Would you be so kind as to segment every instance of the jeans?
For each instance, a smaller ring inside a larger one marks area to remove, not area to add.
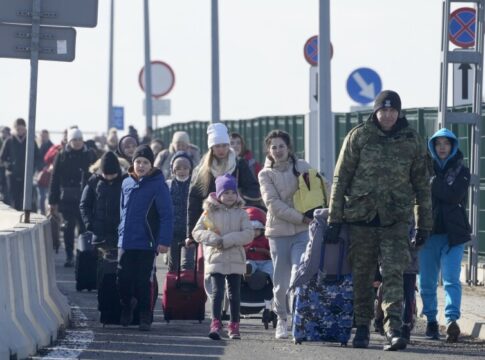
[[[272,260],[247,260],[246,263],[250,264],[252,268],[252,275],[257,270],[267,273],[270,277],[272,281],[273,279],[273,275],[274,273]]]
[[[308,230],[291,236],[269,237],[270,250],[274,268],[273,287],[275,312],[279,319],[286,320],[288,312],[288,304],[287,293],[291,279],[294,277],[302,255],[304,252],[309,239]]]
[[[41,214],[45,215],[46,213],[46,206],[45,208],[46,203],[46,199],[48,192],[49,188],[47,187],[42,187],[38,186],[36,187],[37,191],[38,205],[38,209],[40,210]]]
[[[71,211],[62,213],[64,221],[63,230],[64,241],[66,254],[68,260],[72,260],[73,256],[74,245],[75,229],[76,225],[80,226],[79,227],[79,234],[84,233],[85,229],[84,223],[82,220],[79,208],[76,208]]]
[[[225,284],[227,278],[228,290],[228,294],[230,306],[230,322],[239,322],[240,318],[240,298],[241,278],[241,274],[232,274],[226,275],[218,273],[211,273],[210,275],[212,290],[211,294],[212,306],[211,304],[212,319],[221,320],[222,307],[225,291]]]
[[[423,313],[427,318],[428,322],[433,322],[437,321],[437,296],[438,276],[441,269],[445,296],[445,317],[447,323],[460,319],[461,298],[462,294],[460,279],[461,265],[464,249],[464,244],[457,245],[450,248],[448,244],[448,236],[445,234],[435,234],[430,237],[419,252],[419,264],[420,268],[419,281],[419,288],[423,303]]]

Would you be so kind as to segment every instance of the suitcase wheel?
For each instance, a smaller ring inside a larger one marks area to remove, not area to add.
[[[342,342],[341,345],[341,347],[347,347],[348,342],[347,344],[347,342]]]
[[[302,343],[303,342],[299,339],[294,339],[294,344],[297,345],[301,345]]]

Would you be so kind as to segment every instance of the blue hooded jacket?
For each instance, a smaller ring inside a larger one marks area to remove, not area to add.
[[[132,174],[123,181],[120,203],[121,220],[118,229],[119,236],[118,247],[125,249],[155,250],[158,245],[170,246],[172,238],[173,228],[173,217],[172,202],[169,191],[162,173],[159,169],[154,169],[152,173],[139,179]]]
[[[428,142],[428,148],[433,158],[439,165],[441,169],[444,169],[448,161],[456,155],[458,151],[459,145],[458,139],[454,133],[446,128],[442,128],[436,132],[431,137]],[[438,156],[435,149],[435,140],[439,137],[445,137],[451,140],[452,148],[449,156],[445,160],[441,160]]]

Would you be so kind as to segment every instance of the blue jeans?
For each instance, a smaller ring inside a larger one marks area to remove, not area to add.
[[[460,279],[461,265],[464,249],[464,244],[454,246],[450,248],[448,244],[448,236],[445,234],[435,234],[430,237],[419,252],[419,265],[420,269],[419,280],[419,287],[421,296],[423,303],[423,313],[427,318],[428,322],[433,322],[437,321],[437,294],[438,276],[441,269],[445,294],[445,316],[447,324],[460,318],[461,299],[462,293]]]
[[[257,270],[267,273],[270,277],[272,281],[273,279],[273,271],[274,273],[272,260],[247,260],[246,263],[251,264],[252,270],[252,275]]]

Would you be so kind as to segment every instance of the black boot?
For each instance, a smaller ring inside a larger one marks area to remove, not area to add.
[[[140,312],[140,317],[139,330],[142,331],[148,331],[151,329],[152,317],[152,313],[149,311],[144,311]]]
[[[456,321],[452,321],[447,325],[446,334],[446,341],[452,343],[457,342],[460,334],[461,332],[459,327]]]
[[[410,334],[411,330],[410,325],[403,325],[401,328],[401,335],[406,341],[409,345],[410,339]]]
[[[426,328],[426,330],[425,334],[427,338],[434,340],[438,340],[440,339],[439,326],[437,322],[435,321],[433,322],[428,322]]]
[[[383,320],[381,319],[376,319],[378,318],[374,319],[374,326],[375,332],[379,333],[380,335],[384,336],[385,333],[384,330]]]
[[[391,329],[386,332],[386,338],[390,345],[386,345],[384,348],[385,351],[392,351],[403,350],[407,347],[407,343],[406,339],[402,337],[400,330],[396,330]]]
[[[133,313],[135,308],[137,304],[137,300],[135,298],[131,298],[130,302],[127,304],[122,304],[122,309],[120,319],[120,324],[125,327],[130,325],[133,321]]]
[[[357,326],[355,335],[353,339],[352,344],[354,348],[368,348],[370,336],[369,327],[365,325],[360,325],[358,326]]]

